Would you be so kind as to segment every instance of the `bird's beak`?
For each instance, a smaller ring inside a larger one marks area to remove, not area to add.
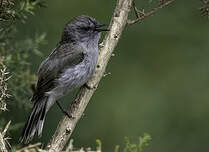
[[[98,24],[95,29],[95,31],[101,32],[106,31],[111,31],[108,29],[101,29],[102,27],[107,26],[109,25],[105,24]]]

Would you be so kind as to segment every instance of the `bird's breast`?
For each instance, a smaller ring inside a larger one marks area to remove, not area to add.
[[[92,75],[97,63],[98,55],[98,49],[96,50],[88,50],[85,52],[84,53],[84,57],[83,61],[76,65],[66,68],[57,80],[57,87],[53,89],[50,93],[55,94],[57,99],[76,88],[78,88],[85,84],[87,81],[91,76]]]
[[[59,81],[63,86],[67,86],[70,90],[76,88],[80,87],[81,86],[86,83],[87,80],[89,79],[93,72],[97,63],[98,53],[92,53],[86,52],[88,53],[84,55],[84,58],[82,62],[78,64],[73,67],[69,67],[68,70],[67,68],[60,78]]]

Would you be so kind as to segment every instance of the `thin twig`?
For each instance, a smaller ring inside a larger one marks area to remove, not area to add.
[[[70,139],[69,143],[66,149],[66,150],[73,151],[73,139]]]
[[[11,123],[11,119],[7,124],[2,133],[3,137],[6,135],[6,131],[7,131]]]
[[[134,13],[135,11],[136,18],[139,18],[140,17],[139,12],[136,6],[135,0],[134,0],[132,6],[133,4]]]
[[[9,147],[11,150],[12,147],[8,140],[13,139],[9,137],[5,137],[7,138],[4,138],[6,143]]]
[[[175,1],[176,0],[168,0],[164,2],[163,2],[157,7],[152,9],[151,11],[147,13],[143,13],[142,15],[139,15],[139,17],[133,20],[129,20],[127,21],[127,25],[131,25],[141,21],[147,17],[148,17],[154,14],[160,9],[166,6]],[[137,9],[134,7],[134,8],[135,13]]]
[[[30,145],[21,149],[20,149],[15,152],[22,152],[26,150],[29,150],[30,149],[39,147],[41,144],[42,143],[35,143],[37,144]]]
[[[112,74],[110,73],[112,72],[108,72],[104,74],[103,77],[105,77]]]

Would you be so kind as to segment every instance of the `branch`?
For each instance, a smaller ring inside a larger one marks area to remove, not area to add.
[[[166,0],[168,1],[164,0],[161,0],[161,1],[158,7],[154,8],[150,11],[147,13],[145,13],[143,9],[142,11],[137,10],[136,5],[135,7],[135,3],[133,3],[134,12],[135,12],[137,18],[134,20],[129,20],[127,21],[127,25],[131,25],[136,23],[139,22],[140,22],[144,19],[154,14],[160,9],[166,6],[175,1],[176,0]]]
[[[116,47],[120,37],[126,24],[128,19],[128,15],[132,6],[132,4],[133,0],[117,0],[116,7],[110,23],[110,31],[106,36],[103,41],[101,45],[99,58],[98,59],[98,63],[94,73],[90,80],[88,81],[88,85],[95,89],[87,89],[86,87],[82,87],[78,93],[76,98],[72,104],[69,110],[69,112],[73,115],[74,119],[69,119],[68,117],[64,116],[62,120],[60,122],[50,142],[47,147],[51,150],[57,151],[61,151],[65,145],[72,133],[78,121],[81,117],[89,101],[96,89],[99,83],[99,82],[103,76],[108,62],[112,54],[115,47]]]
[[[0,132],[0,151],[3,152],[7,152],[6,145],[6,143],[9,144],[7,140],[9,138],[5,138],[6,133],[11,123],[11,121],[9,121],[3,131],[4,132]]]

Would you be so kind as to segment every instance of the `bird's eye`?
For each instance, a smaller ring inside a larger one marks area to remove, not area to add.
[[[83,27],[82,29],[86,31],[88,31],[92,28],[88,27]]]

